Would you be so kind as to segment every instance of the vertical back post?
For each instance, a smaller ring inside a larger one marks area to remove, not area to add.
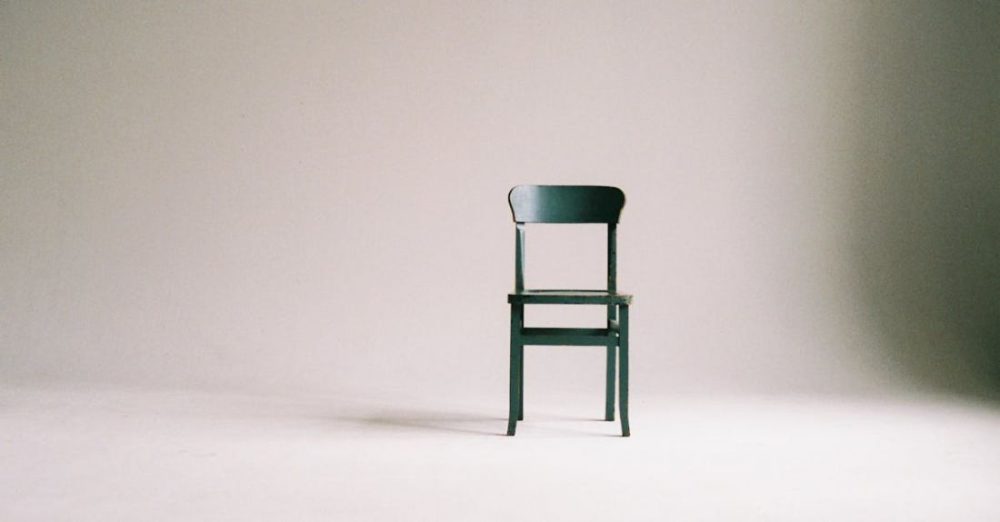
[[[516,222],[515,263],[515,289],[518,293],[524,289],[524,249],[525,227],[524,223]]]
[[[609,292],[614,292],[617,290],[616,286],[616,274],[617,268],[616,259],[617,249],[616,245],[617,227],[617,223],[608,223],[607,244],[607,288]]]
[[[616,279],[617,265],[617,223],[609,223],[607,233],[607,290],[612,293],[617,291],[617,283]],[[617,320],[616,307],[610,304],[607,308],[607,319],[610,321]],[[608,328],[612,327],[609,322]]]

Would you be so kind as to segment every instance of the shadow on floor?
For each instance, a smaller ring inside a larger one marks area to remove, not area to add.
[[[505,435],[506,419],[497,417],[469,414],[409,411],[392,411],[350,419],[366,426],[396,429],[417,430],[460,433],[482,435]]]
[[[442,412],[407,410],[393,410],[374,414],[340,419],[344,421],[368,427],[381,428],[389,430],[411,430],[441,432],[494,436],[506,436],[507,418],[494,416],[448,412]],[[557,415],[538,414],[532,419],[547,422],[557,421],[574,422],[606,422],[600,418],[582,418]],[[591,435],[605,436],[609,434],[586,431],[572,430],[567,427],[557,429],[562,434]],[[545,429],[553,429],[550,423]]]

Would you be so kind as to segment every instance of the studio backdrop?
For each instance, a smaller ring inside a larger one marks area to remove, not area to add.
[[[502,398],[506,392],[507,293],[513,287],[514,233],[505,195],[517,183],[620,186],[628,197],[619,228],[619,289],[636,294],[632,318],[633,386],[637,394],[697,392],[872,392],[919,389],[988,393],[999,385],[1000,205],[998,122],[1000,8],[988,3],[759,2],[752,4],[701,2],[431,3],[295,1],[232,3],[4,2],[0,7],[0,377],[9,382],[98,382],[359,394],[411,389]],[[600,227],[571,231],[554,226],[528,227],[528,285],[599,287],[603,282]],[[603,354],[585,349],[527,354],[552,387],[600,390]],[[527,320],[601,321],[603,311],[541,311]],[[583,250],[599,254],[579,264]]]

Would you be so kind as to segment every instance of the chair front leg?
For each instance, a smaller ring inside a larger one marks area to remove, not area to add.
[[[518,344],[518,415],[517,420],[524,420],[524,344]]]
[[[605,415],[605,421],[614,421],[615,405],[616,357],[617,347],[617,340],[613,343],[609,343],[606,348],[606,392]]]
[[[521,405],[521,370],[523,362],[523,347],[520,342],[520,328],[523,311],[523,305],[517,304],[511,304],[510,356],[510,378],[509,401],[509,413],[507,435],[511,436],[515,435],[517,421],[520,415]]]

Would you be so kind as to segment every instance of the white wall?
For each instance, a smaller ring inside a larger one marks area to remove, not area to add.
[[[504,196],[517,183],[614,184],[629,196],[620,231],[620,287],[634,292],[634,386],[643,391],[725,390],[864,391],[925,379],[913,370],[884,321],[886,306],[901,313],[895,324],[918,324],[916,337],[930,345],[970,341],[919,330],[922,311],[907,310],[880,285],[904,256],[891,248],[902,227],[879,227],[906,210],[881,204],[890,191],[867,180],[908,183],[890,150],[908,154],[925,179],[940,179],[956,161],[981,167],[969,177],[988,193],[997,162],[997,8],[985,4],[876,6],[865,2],[645,3],[293,2],[219,3],[3,2],[0,9],[0,374],[7,380],[78,380],[228,388],[304,389],[347,393],[407,387],[504,394],[507,362],[507,292],[512,285],[513,229]],[[599,389],[601,355],[584,348],[529,354],[529,379]],[[553,261],[600,231],[585,230],[547,250],[535,246],[548,229],[529,236],[529,276],[600,281],[600,262],[573,267]],[[940,136],[958,142],[971,131],[960,123],[974,116],[976,162],[899,137],[934,120],[919,116],[927,108],[952,124]],[[985,212],[957,220],[957,228],[981,230],[987,248],[998,199],[984,199]],[[930,364],[942,382],[971,382],[967,363]],[[921,361],[956,360],[940,347],[923,351]],[[998,274],[988,255],[975,262],[984,278]],[[960,92],[937,87],[933,79],[955,78]],[[896,289],[924,279],[895,275]]]

